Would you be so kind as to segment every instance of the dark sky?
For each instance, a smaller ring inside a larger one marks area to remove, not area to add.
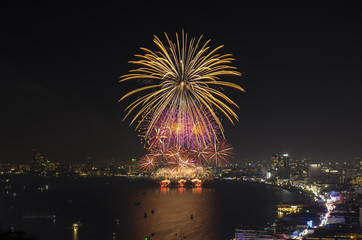
[[[16,5],[0,8],[0,76],[1,82],[0,95],[1,105],[0,160],[21,162],[30,159],[31,148],[35,148],[54,161],[77,161],[89,156],[96,158],[128,159],[142,155],[144,151],[132,127],[128,127],[129,120],[122,123],[123,111],[128,102],[118,103],[118,99],[135,85],[118,83],[118,78],[134,67],[126,62],[135,59],[132,54],[141,53],[139,46],[155,49],[152,41],[153,33],[163,38],[163,31],[172,36],[183,29],[191,36],[204,35],[205,39],[211,39],[211,46],[216,47],[224,43],[223,53],[233,53],[236,60],[233,64],[244,75],[239,78],[226,78],[243,86],[247,92],[243,94],[230,90],[226,92],[241,106],[237,113],[241,119],[234,127],[226,123],[226,136],[236,149],[236,159],[262,160],[279,151],[289,152],[295,158],[306,158],[323,161],[334,160],[347,160],[357,155],[362,155],[362,96],[361,92],[362,62],[362,3],[358,1],[272,1],[224,1],[199,3],[192,1],[158,4],[152,2],[145,5],[140,1],[135,1],[131,4],[109,5],[54,6],[40,5],[34,6]]]

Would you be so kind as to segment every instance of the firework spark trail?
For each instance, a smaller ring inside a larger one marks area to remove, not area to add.
[[[192,122],[192,118],[186,116],[182,120],[182,124],[178,123],[178,113],[174,111],[170,110],[163,113],[159,120],[155,123],[155,127],[149,136],[147,141],[149,145],[149,150],[153,148],[162,147],[169,148],[175,146],[182,146],[188,148],[192,148],[200,145],[205,147],[210,143],[216,140],[213,136],[209,136],[207,133],[211,130],[218,134],[220,133],[218,126],[215,122],[207,112],[203,110],[203,114],[202,118],[197,122]],[[151,115],[150,117],[146,119],[140,128],[141,137],[145,138],[144,135],[147,130],[148,124],[152,117]],[[210,124],[201,124],[207,120]],[[207,129],[204,129],[206,125]]]
[[[176,42],[172,42],[166,33],[167,46],[163,44],[159,38],[155,36],[153,41],[157,47],[157,51],[141,48],[145,52],[144,55],[134,55],[140,59],[129,62],[139,67],[122,76],[120,82],[132,80],[146,80],[152,84],[132,90],[123,96],[120,101],[132,95],[141,94],[138,99],[134,101],[125,109],[127,118],[131,113],[135,113],[131,121],[130,126],[138,119],[137,128],[148,147],[148,153],[139,160],[140,171],[153,172],[156,177],[169,175],[177,178],[181,176],[197,177],[201,175],[208,179],[212,174],[207,167],[213,165],[217,167],[227,165],[230,157],[233,153],[231,145],[227,144],[224,138],[224,130],[217,112],[222,113],[232,124],[234,119],[239,120],[237,116],[230,106],[238,107],[236,103],[218,89],[217,86],[234,88],[240,91],[245,91],[240,86],[231,82],[222,81],[219,77],[228,75],[235,76],[241,76],[235,67],[228,65],[234,60],[230,54],[221,54],[217,53],[223,46],[218,47],[212,50],[208,45],[210,40],[201,45],[202,37],[188,39],[187,34],[182,33],[181,39],[176,33]]]
[[[208,148],[209,152],[209,156],[210,162],[216,166],[216,167],[220,166],[224,166],[228,164],[229,163],[228,159],[233,155],[233,149],[231,145],[225,142],[227,141],[224,140],[220,140],[222,141],[216,142],[211,146]]]
[[[190,122],[202,124],[207,131],[207,135],[216,137],[217,133],[206,126],[209,124],[208,119],[203,119],[203,112],[199,109],[206,109],[211,115],[219,127],[222,135],[224,131],[221,122],[214,109],[218,110],[222,113],[233,123],[232,117],[238,121],[238,117],[228,104],[238,107],[239,106],[223,93],[213,87],[219,85],[234,88],[241,91],[245,91],[238,85],[233,83],[220,80],[220,76],[228,75],[241,76],[235,67],[228,65],[234,60],[229,53],[222,55],[216,52],[223,47],[222,45],[207,53],[211,49],[208,47],[209,39],[202,47],[200,43],[202,36],[197,40],[193,37],[189,42],[186,34],[182,33],[181,41],[176,33],[176,43],[173,43],[165,33],[168,45],[169,46],[165,46],[158,37],[154,36],[154,42],[158,48],[158,51],[152,51],[145,48],[140,48],[146,53],[143,55],[134,55],[141,59],[129,63],[140,65],[140,67],[121,77],[120,82],[136,79],[141,79],[156,80],[156,84],[139,88],[131,91],[123,96],[120,101],[134,94],[149,90],[153,91],[144,95],[129,105],[126,109],[127,113],[125,118],[137,108],[141,108],[132,119],[131,124],[139,118],[141,123],[152,113],[152,118],[149,123],[144,137],[148,138],[155,126],[158,120],[167,109],[175,109],[178,113],[177,123],[181,125],[186,116],[191,119]]]
[[[191,149],[191,154],[193,159],[195,159],[196,163],[196,164],[201,165],[209,165],[209,158],[210,152],[208,151],[210,147],[211,146],[204,146],[201,145],[197,146],[195,147],[197,148]]]
[[[149,172],[155,169],[157,163],[152,155],[147,154],[142,157],[141,158],[138,163],[139,163],[139,167],[141,171],[144,171]]]

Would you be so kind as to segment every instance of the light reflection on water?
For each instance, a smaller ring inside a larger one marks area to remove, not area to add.
[[[74,226],[73,227],[73,240],[78,240],[78,227]]]
[[[194,188],[183,187],[175,188],[171,188],[167,187],[163,188],[164,187],[160,187],[156,189],[155,188],[155,193],[158,194],[164,194],[177,193],[181,194],[183,193],[190,192],[193,194],[195,194],[200,195],[209,193],[214,191],[214,189],[212,188],[204,188],[200,187]]]
[[[213,188],[162,188],[149,182],[115,178],[88,178],[86,179],[43,179],[50,187],[51,191],[25,194],[21,197],[9,199],[0,199],[0,220],[4,228],[14,223],[16,227],[32,235],[39,236],[39,239],[68,240],[124,240],[141,240],[148,236],[153,240],[170,240],[183,238],[196,240],[201,239],[232,239],[234,228],[239,224],[257,224],[263,226],[277,217],[276,205],[283,202],[301,200],[300,195],[277,188],[258,184],[223,182],[215,183]],[[33,209],[56,210],[56,222],[50,221],[25,221],[21,216],[26,212]],[[76,222],[80,224],[76,231],[71,225]],[[32,184],[30,180],[19,180],[21,185],[26,181]]]
[[[217,200],[212,194],[214,189],[210,188],[157,188],[152,192],[146,192],[139,208],[135,209],[135,216],[131,220],[130,229],[134,230],[134,239],[142,239],[146,236],[150,236],[154,235],[154,239],[179,239],[185,237],[188,239],[215,239],[215,232],[209,230],[215,228],[217,217],[217,211],[215,207],[217,204]],[[148,218],[143,217],[145,212]],[[151,213],[153,209],[154,214]]]

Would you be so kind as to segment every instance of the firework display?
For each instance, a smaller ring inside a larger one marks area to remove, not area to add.
[[[192,118],[187,115],[183,116],[179,116],[179,112],[174,109],[166,109],[161,115],[155,123],[153,128],[148,135],[147,131],[149,124],[153,119],[153,114],[150,114],[142,123],[139,128],[143,138],[146,139],[150,149],[153,148],[167,148],[178,147],[191,148],[201,146],[206,146],[218,140],[215,136],[221,135],[219,127],[208,111],[204,109],[200,109],[201,115],[197,122],[194,122]]]
[[[230,54],[221,54],[217,53],[223,45],[211,50],[208,44],[210,40],[201,45],[202,37],[189,39],[183,31],[180,39],[176,33],[176,42],[172,42],[166,33],[165,35],[168,45],[164,45],[158,37],[154,36],[154,42],[158,49],[157,51],[152,51],[145,48],[140,48],[146,53],[142,55],[135,55],[139,60],[129,62],[140,66],[121,77],[120,83],[131,80],[146,80],[151,84],[131,91],[123,96],[120,101],[134,94],[140,95],[126,109],[126,119],[132,112],[136,113],[130,124],[138,123],[136,127],[147,146],[148,153],[139,160],[139,166],[140,170],[151,173],[157,178],[208,178],[212,175],[211,166],[217,167],[226,165],[233,152],[231,145],[226,143],[219,113],[224,116],[233,124],[233,119],[238,120],[238,116],[228,105],[239,106],[222,92],[224,86],[244,91],[239,85],[229,82],[220,80],[221,75],[241,76],[235,67],[228,65],[234,60]]]

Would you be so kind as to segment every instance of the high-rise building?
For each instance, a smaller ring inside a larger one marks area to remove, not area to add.
[[[360,206],[359,209],[359,214],[360,228],[362,228],[362,206]]]
[[[321,164],[319,163],[311,163],[310,165],[309,163],[308,170],[308,177],[310,178],[317,179],[321,177]]]
[[[307,182],[310,183],[317,182],[322,180],[321,177],[322,177],[321,164],[319,163],[309,163],[308,168],[308,175]]]
[[[362,160],[361,162],[359,158],[358,161],[359,159],[360,169],[361,171],[362,169]]]
[[[361,156],[356,156],[352,157],[352,159],[351,164],[355,165],[355,167],[360,169],[361,171],[362,169],[361,160]]]
[[[282,179],[290,179],[290,174],[289,159],[288,161],[289,154],[287,153],[280,153],[280,152],[272,156],[271,161],[271,167],[275,174],[273,175],[275,176]]]
[[[272,155],[271,161],[271,165],[273,170],[276,170],[280,168],[284,168],[289,166],[288,159],[288,153],[284,154],[283,154],[279,152],[278,154]]]
[[[46,161],[45,157],[40,154],[41,153],[35,150],[37,149],[32,149],[32,153],[30,163],[30,167],[31,171],[38,172],[43,171],[45,166]]]

